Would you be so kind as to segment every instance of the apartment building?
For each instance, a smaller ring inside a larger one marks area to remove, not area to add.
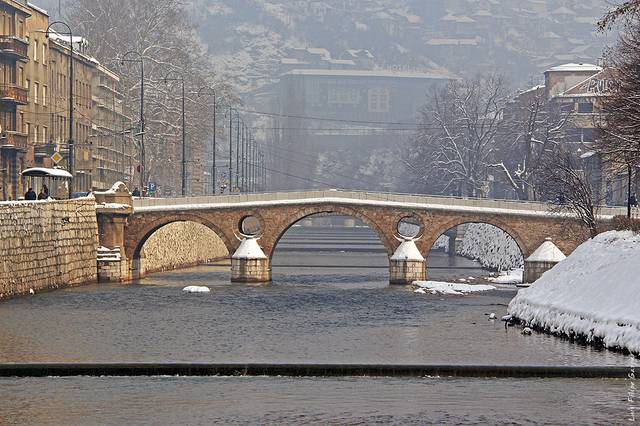
[[[92,100],[93,104],[91,133],[89,137],[93,148],[94,170],[92,187],[98,189],[107,189],[117,181],[124,181],[132,188],[139,185],[133,181],[135,175],[136,157],[140,153],[134,137],[136,130],[130,116],[125,113],[125,109],[123,96],[119,89],[120,79],[117,75],[102,65],[98,65],[93,75],[92,88]]]
[[[25,65],[29,60],[28,50],[29,46],[26,31],[26,23],[31,13],[27,4],[26,0],[0,0],[0,188],[0,194],[4,200],[17,199],[23,192],[23,182],[20,176],[20,171],[24,168],[28,146],[27,137],[22,131],[18,118],[18,107],[27,103],[28,91],[24,85],[23,74]]]

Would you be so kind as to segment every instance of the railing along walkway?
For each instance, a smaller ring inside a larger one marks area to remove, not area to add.
[[[433,196],[395,193],[384,193],[360,191],[334,190],[325,190],[238,194],[207,196],[171,198],[140,198],[134,199],[134,209],[145,207],[160,207],[215,204],[236,204],[254,202],[272,202],[292,200],[326,199],[333,198],[372,201],[380,201],[395,202],[403,204],[427,204],[436,205],[486,208],[512,210],[521,210],[543,212],[549,212],[554,206],[548,203],[533,201],[509,200],[503,200],[480,198],[441,196]],[[626,208],[602,207],[599,213],[606,216],[626,215]]]

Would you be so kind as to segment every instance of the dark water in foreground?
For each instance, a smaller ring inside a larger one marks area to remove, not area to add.
[[[0,362],[215,362],[424,363],[513,365],[632,365],[638,361],[628,356],[582,346],[541,334],[522,336],[517,328],[505,329],[501,322],[487,320],[488,312],[502,316],[516,289],[506,287],[495,291],[462,297],[446,297],[416,294],[407,288],[387,286],[387,257],[367,230],[293,230],[282,243],[274,259],[274,282],[266,286],[230,285],[228,268],[207,266],[156,275],[136,285],[99,285],[45,293],[0,304]],[[88,424],[93,423],[350,423],[503,423],[629,423],[636,404],[633,380],[417,379],[371,378],[317,379],[269,378],[171,378],[90,378],[0,379],[0,423]],[[429,265],[471,269],[433,269],[429,276],[438,279],[487,275],[472,262],[433,252]],[[187,285],[207,285],[213,290],[208,294],[185,294],[180,290]]]
[[[199,378],[154,377],[150,378],[57,378],[0,380],[0,399],[3,403],[0,418],[11,424],[254,424],[562,424],[632,424],[637,421],[640,407],[628,397],[636,392],[630,380],[550,380],[425,378],[421,379],[365,378],[318,379],[211,377]]]

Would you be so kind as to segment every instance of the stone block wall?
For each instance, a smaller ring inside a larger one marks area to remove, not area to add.
[[[418,261],[396,260],[391,259],[390,262],[390,283],[392,284],[405,285],[410,284],[415,281],[425,280],[426,275],[425,270],[425,261]]]
[[[43,202],[16,202],[0,203],[0,299],[29,293],[31,289],[36,292],[41,290],[80,285],[96,281],[96,254],[98,243],[98,231],[96,218],[95,201],[90,199]]]
[[[144,271],[148,273],[170,270],[193,266],[217,259],[227,258],[229,254],[223,242],[217,234],[205,226],[194,222],[176,222],[164,226],[151,235],[144,245],[142,258],[144,263]]]

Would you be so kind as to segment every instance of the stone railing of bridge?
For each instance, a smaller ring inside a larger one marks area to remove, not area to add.
[[[188,197],[168,198],[134,198],[134,209],[146,207],[165,207],[191,205],[226,204],[296,200],[303,200],[336,198],[369,201],[373,202],[384,201],[406,204],[420,204],[439,205],[451,207],[471,207],[538,212],[552,212],[554,205],[550,203],[531,201],[446,196],[437,196],[393,193],[339,190],[325,190],[280,192]],[[609,217],[626,215],[626,207],[601,207],[598,212],[602,216]]]

